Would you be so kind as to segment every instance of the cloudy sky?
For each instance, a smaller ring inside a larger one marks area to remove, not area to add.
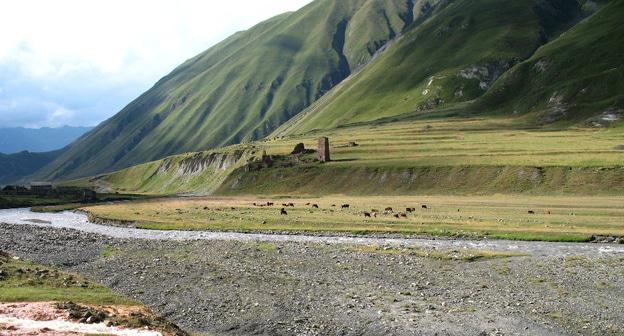
[[[283,12],[296,10],[312,0],[178,0],[174,1],[152,0],[54,0],[16,0],[3,2],[0,24],[0,127],[22,127],[93,126],[111,116],[183,61],[199,53],[237,31],[246,29],[263,20]]]

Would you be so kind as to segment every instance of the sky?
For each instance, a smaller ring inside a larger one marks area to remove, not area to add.
[[[25,127],[29,128],[69,126],[94,126],[113,115],[177,66],[237,31],[248,29],[255,24],[278,14],[299,9],[312,0],[178,0],[174,1],[152,0],[14,0],[3,1],[0,25],[0,127]]]

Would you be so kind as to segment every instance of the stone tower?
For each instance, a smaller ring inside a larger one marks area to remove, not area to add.
[[[320,139],[319,137],[318,149],[319,159],[322,163],[331,161],[330,160],[330,148],[329,139],[326,137],[321,137]]]

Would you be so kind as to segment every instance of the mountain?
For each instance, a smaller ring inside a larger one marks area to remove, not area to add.
[[[4,154],[0,153],[0,185],[18,183],[24,184],[28,181],[23,181],[26,177],[34,173],[58,157],[62,152],[62,150],[40,153],[32,153],[27,151],[11,154]]]
[[[162,158],[172,154],[204,150],[274,136],[290,135],[374,122],[379,123],[401,119],[506,114],[534,127],[544,124],[607,126],[623,116],[622,82],[624,77],[621,65],[623,28],[618,19],[624,14],[623,1],[559,0],[317,0],[298,11],[278,16],[231,37],[184,63],[113,117],[70,146],[56,159],[35,174],[40,179],[68,179],[99,174]]]
[[[567,89],[564,100],[586,86],[602,92],[587,96],[588,100],[599,98],[601,104],[587,105],[566,115],[565,120],[575,120],[597,114],[608,108],[622,108],[621,91],[624,69],[620,66],[623,47],[624,27],[617,22],[623,13],[621,0],[599,4],[592,1],[562,0],[541,1],[523,0],[514,1],[474,0],[470,1],[455,1],[422,25],[409,29],[404,36],[390,45],[384,54],[280,129],[278,135],[300,133],[376,120],[406,117],[430,116],[441,111],[447,115],[492,113],[539,114],[551,99],[557,100]],[[527,69],[540,69],[543,63],[544,70],[527,73]],[[582,83],[573,83],[582,78]]]
[[[246,31],[237,33],[203,53],[185,62],[112,118],[104,122],[85,137],[69,147],[67,151],[38,174],[41,178],[79,177],[122,168],[172,154],[205,149],[262,138],[307,107],[356,70],[362,67],[390,40],[401,34],[404,29],[434,12],[438,1],[426,0],[411,1],[399,0],[378,1],[374,0],[317,0],[298,11],[277,16]]]
[[[621,63],[624,58],[624,26],[621,21],[624,14],[624,1],[611,1],[600,10],[536,51],[530,58],[520,63],[504,74],[474,107],[500,113],[511,110],[515,114],[533,113],[526,116],[538,124],[565,123],[575,122],[597,127],[608,126],[610,122],[624,119],[624,68]],[[586,1],[585,6],[593,7]]]
[[[37,152],[44,152],[57,150],[62,148],[80,137],[92,129],[92,127],[73,127],[65,126],[57,128],[47,128],[47,127],[35,129],[27,128],[0,128],[0,153],[10,154],[24,151]]]

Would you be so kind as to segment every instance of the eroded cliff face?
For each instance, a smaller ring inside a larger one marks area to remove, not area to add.
[[[168,158],[164,159],[158,169],[158,174],[173,174],[177,176],[191,176],[201,174],[210,171],[217,173],[226,171],[231,167],[235,166],[240,159],[245,155],[245,151],[236,151],[231,153],[197,153],[192,156],[179,161],[174,158]]]
[[[201,152],[184,155],[173,156],[157,161],[136,166],[113,173],[101,176],[93,181],[102,188],[125,192],[134,192],[154,194],[176,194],[185,193],[210,194],[222,183],[233,170],[246,164],[253,156],[255,152],[249,149],[218,152]]]

